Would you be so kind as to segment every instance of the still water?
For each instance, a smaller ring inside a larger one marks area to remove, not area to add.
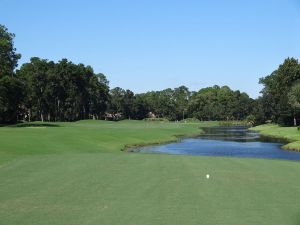
[[[248,130],[246,127],[214,127],[205,129],[206,134],[196,138],[183,139],[179,142],[154,146],[139,147],[131,150],[138,151],[144,153],[154,153],[177,154],[191,155],[214,156],[242,157],[257,158],[268,158],[277,159],[296,160],[300,160],[300,153],[297,152],[287,151],[280,148],[285,144],[277,140],[264,138],[257,132]]]

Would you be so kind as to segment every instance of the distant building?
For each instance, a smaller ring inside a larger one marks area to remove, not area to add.
[[[148,114],[148,118],[157,118],[155,114],[156,113],[150,112]]]
[[[119,120],[123,117],[122,113],[105,113],[105,120]]]

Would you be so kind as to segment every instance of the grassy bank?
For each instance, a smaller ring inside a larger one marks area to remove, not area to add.
[[[273,124],[264,124],[266,125],[262,125],[251,128],[253,130],[259,131],[262,135],[270,137],[283,139],[290,143],[283,146],[284,149],[289,150],[300,151],[300,131],[295,127],[281,127],[277,125]]]
[[[249,225],[256,224],[289,225],[300,224],[300,204],[298,200],[300,193],[300,182],[298,178],[300,171],[300,164],[296,162],[276,160],[185,156],[174,155],[127,153],[120,151],[127,144],[142,144],[175,140],[177,135],[194,135],[200,132],[199,126],[217,125],[214,123],[190,124],[125,121],[121,122],[81,121],[76,123],[57,123],[51,126],[0,127],[0,148],[1,156],[7,156],[0,166],[0,224],[11,225],[19,224],[30,225],[34,224],[53,225],[91,225],[95,224],[116,225],[172,225],[181,224],[196,225],[200,224],[211,225],[238,224]],[[206,180],[206,174],[210,174],[211,178]]]

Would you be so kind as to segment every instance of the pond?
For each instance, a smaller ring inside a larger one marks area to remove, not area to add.
[[[200,136],[197,138],[190,138],[184,139],[179,142],[153,146],[147,146],[130,149],[130,151],[136,151],[144,153],[154,153],[177,154],[189,155],[212,156],[244,157],[253,158],[268,158],[277,159],[296,160],[300,160],[300,153],[284,150],[281,148],[285,143],[282,141],[262,137],[258,132],[248,130],[247,127],[237,126],[235,127],[220,127],[204,128],[205,134]]]

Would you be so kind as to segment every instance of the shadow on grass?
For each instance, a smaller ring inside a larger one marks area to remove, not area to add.
[[[46,123],[40,122],[42,123],[20,123],[12,125],[6,125],[6,127],[19,128],[34,127],[32,128],[37,127],[38,129],[38,127],[42,128],[40,127],[61,127],[60,125],[51,123]]]

